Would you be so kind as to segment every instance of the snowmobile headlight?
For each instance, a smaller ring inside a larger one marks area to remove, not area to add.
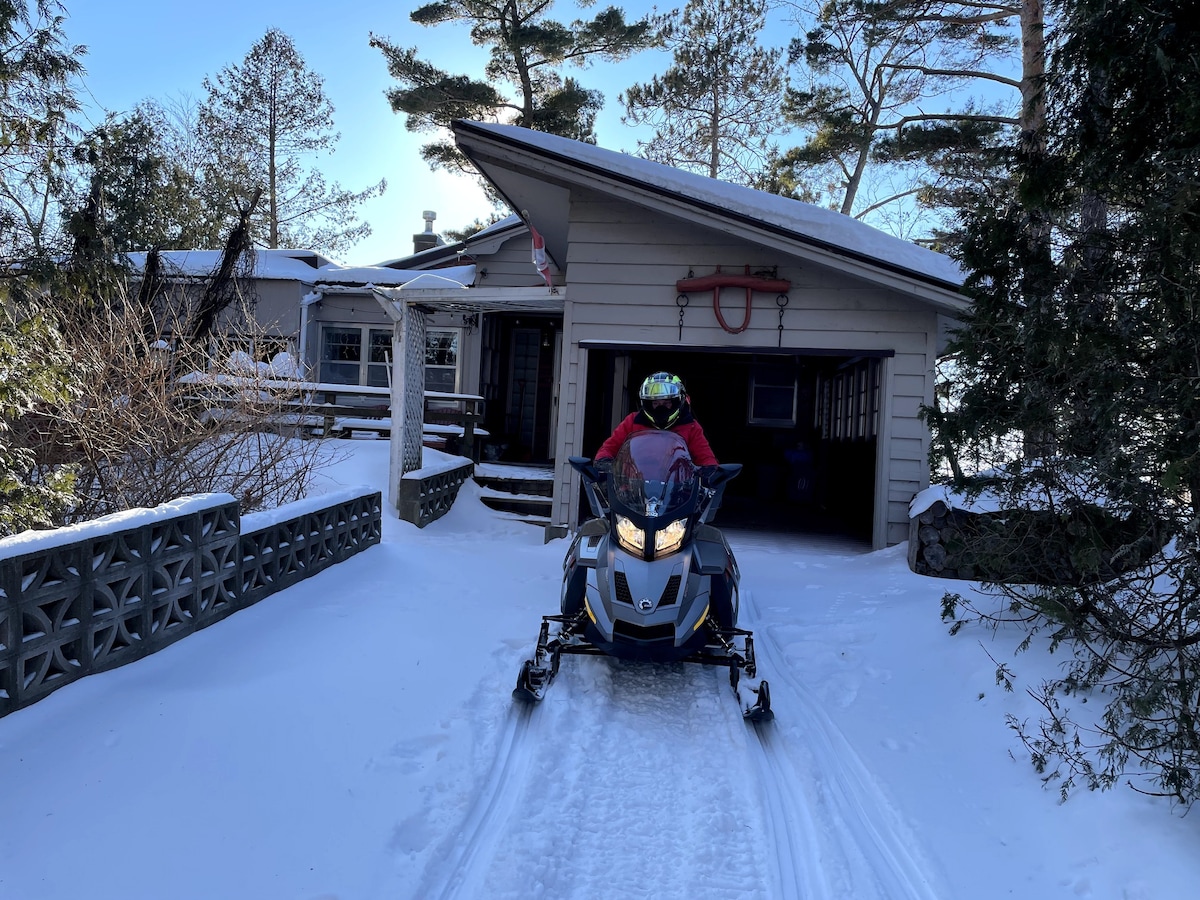
[[[631,553],[642,554],[645,546],[645,532],[639,528],[629,519],[623,516],[618,516],[616,520],[616,529],[618,540],[622,547]]]
[[[682,544],[686,533],[687,519],[676,519],[664,528],[658,530],[655,534],[655,555],[659,556],[668,554],[677,551]]]

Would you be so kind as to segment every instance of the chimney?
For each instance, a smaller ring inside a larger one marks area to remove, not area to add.
[[[436,218],[436,212],[427,209],[423,214],[425,225],[424,231],[413,235],[414,253],[419,253],[437,246],[443,243],[439,236],[433,232],[433,223]]]

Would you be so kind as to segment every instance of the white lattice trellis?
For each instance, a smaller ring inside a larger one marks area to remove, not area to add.
[[[401,386],[402,412],[402,474],[418,470],[422,467],[426,337],[426,315],[422,309],[405,304],[402,326],[403,362],[403,382]]]

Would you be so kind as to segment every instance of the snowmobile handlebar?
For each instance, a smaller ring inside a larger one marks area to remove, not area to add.
[[[726,463],[713,466],[698,467],[697,474],[702,484],[710,489],[714,489],[731,480],[741,472],[743,465],[739,463]],[[572,456],[568,458],[569,464],[589,481],[598,482],[609,474],[612,462],[611,458],[595,461],[587,457]]]

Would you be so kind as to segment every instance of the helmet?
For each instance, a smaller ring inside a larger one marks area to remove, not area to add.
[[[678,421],[687,398],[683,383],[679,377],[666,372],[657,372],[646,378],[641,385],[639,390],[640,408],[657,428],[666,429]]]

